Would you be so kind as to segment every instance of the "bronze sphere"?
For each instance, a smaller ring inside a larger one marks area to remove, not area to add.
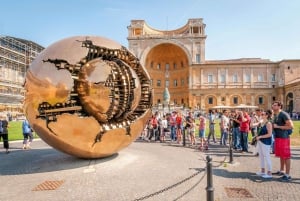
[[[46,143],[63,152],[82,158],[99,158],[111,155],[126,147],[140,135],[151,115],[152,98],[149,75],[136,57],[124,47],[117,43],[106,38],[93,36],[76,36],[61,40],[51,45],[41,52],[32,63],[26,74],[24,110],[28,120],[35,131]]]

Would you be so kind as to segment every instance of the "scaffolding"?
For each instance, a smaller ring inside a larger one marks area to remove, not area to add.
[[[25,75],[27,70],[32,62],[36,57],[36,56],[45,48],[31,41],[13,37],[0,35],[0,113],[14,116],[23,113],[22,104],[24,97],[24,92],[25,92],[23,87],[25,79]]]

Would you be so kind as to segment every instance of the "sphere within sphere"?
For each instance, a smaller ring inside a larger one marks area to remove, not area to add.
[[[53,147],[63,152],[82,158],[99,158],[111,155],[126,147],[140,135],[151,115],[151,92],[149,75],[135,56],[119,44],[107,38],[92,36],[75,36],[58,41],[41,52],[31,65],[26,74],[24,110],[28,120],[33,128],[44,141]]]

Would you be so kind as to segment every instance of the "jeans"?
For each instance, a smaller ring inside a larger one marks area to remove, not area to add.
[[[228,137],[228,129],[224,129],[221,134],[221,138],[220,143],[222,145],[226,145]]]
[[[171,140],[175,141],[176,139],[176,127],[175,126],[171,126],[171,132],[170,136]]]
[[[233,131],[233,148],[236,149],[241,149],[241,136],[239,128],[240,129],[239,127],[234,127],[232,133]]]
[[[242,151],[248,152],[248,132],[243,131],[239,132],[241,133],[241,139]]]
[[[215,134],[215,125],[214,124],[210,124],[209,127],[209,132],[207,140],[208,144],[210,140],[210,139],[211,135],[215,144],[216,141]]]

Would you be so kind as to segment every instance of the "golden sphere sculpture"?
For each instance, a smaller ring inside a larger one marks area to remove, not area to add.
[[[42,51],[32,63],[26,73],[24,109],[27,118],[35,132],[49,145],[65,153],[82,158],[100,158],[112,155],[133,142],[141,133],[151,115],[152,96],[150,86],[150,79],[148,74],[135,56],[119,44],[107,38],[92,36],[76,36],[61,40],[51,45]]]

